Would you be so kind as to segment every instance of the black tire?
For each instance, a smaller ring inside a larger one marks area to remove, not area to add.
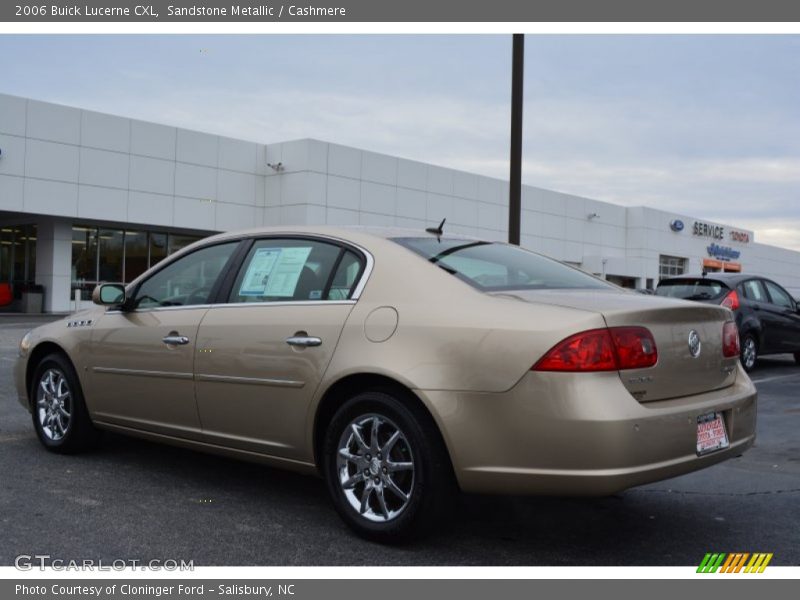
[[[29,393],[34,427],[41,443],[50,451],[65,454],[76,453],[93,447],[99,439],[100,433],[93,425],[87,411],[79,381],[72,365],[62,354],[54,353],[43,358],[35,369]]]
[[[391,390],[362,392],[346,401],[333,416],[325,434],[322,459],[323,471],[334,506],[341,517],[356,533],[372,541],[395,544],[418,538],[433,531],[446,515],[444,510],[453,498],[456,488],[449,457],[432,418],[402,393]],[[369,449],[387,448],[395,429],[401,433],[385,457]],[[351,459],[339,458],[341,446],[354,449]],[[352,477],[363,478],[345,491],[342,480]],[[351,427],[355,423],[366,446],[359,446]],[[374,416],[380,423],[375,446],[372,437]],[[367,510],[355,506],[367,495]],[[407,496],[406,501],[392,489],[392,485]],[[410,460],[411,470],[398,470],[398,464],[407,469]],[[374,489],[368,493],[368,485]]]
[[[742,365],[746,372],[751,372],[755,366],[758,358],[759,347],[757,338],[751,333],[747,333],[741,337],[740,343],[741,347],[740,352],[740,358]]]

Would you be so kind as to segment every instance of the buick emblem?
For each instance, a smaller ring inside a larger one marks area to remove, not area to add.
[[[696,330],[690,330],[688,338],[688,346],[690,354],[693,358],[697,358],[700,354],[701,350],[701,342],[699,334]]]

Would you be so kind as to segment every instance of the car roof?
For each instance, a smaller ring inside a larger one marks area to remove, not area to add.
[[[755,278],[762,279],[767,279],[761,276],[748,273],[715,273],[701,274],[687,274],[669,277],[661,280],[660,284],[666,281],[690,281],[699,280],[716,281],[731,284],[737,284],[742,281]]]
[[[336,238],[357,243],[368,238],[390,239],[395,238],[415,238],[436,237],[435,233],[428,232],[422,227],[418,229],[390,227],[358,226],[337,226],[319,225],[317,226],[279,226],[261,227],[227,232],[204,238],[203,242],[252,237],[263,235],[318,235]],[[480,239],[471,236],[444,232],[439,239],[450,240],[476,241]]]

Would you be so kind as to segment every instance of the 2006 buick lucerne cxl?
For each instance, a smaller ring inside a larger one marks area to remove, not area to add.
[[[20,400],[32,414],[35,430],[46,449],[67,453],[90,447],[103,429],[302,471],[322,473],[338,513],[357,533],[381,541],[399,541],[431,529],[457,490],[511,494],[603,495],[703,468],[742,453],[755,439],[756,390],[739,363],[738,333],[728,308],[631,293],[541,255],[512,246],[426,231],[302,227],[287,229],[266,228],[209,237],[165,259],[128,285],[103,284],[94,290],[95,308],[34,329],[23,338],[15,374]]]

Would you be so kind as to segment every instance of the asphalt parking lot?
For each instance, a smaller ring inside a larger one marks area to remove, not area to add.
[[[107,434],[101,447],[88,455],[61,456],[46,452],[37,441],[28,415],[17,403],[10,374],[20,337],[43,319],[0,316],[0,565],[11,565],[19,554],[47,554],[59,559],[193,560],[195,565],[697,565],[707,551],[774,552],[773,565],[800,565],[800,370],[789,355],[763,360],[752,375],[760,391],[757,445],[743,456],[706,470],[600,499],[464,497],[453,508],[453,521],[429,540],[396,549],[366,542],[350,533],[329,504],[322,481],[260,466]]]

